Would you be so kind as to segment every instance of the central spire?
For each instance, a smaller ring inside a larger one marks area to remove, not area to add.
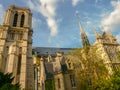
[[[80,29],[81,36],[83,47],[91,46],[90,45],[90,44],[86,34],[84,30],[80,21],[79,16],[78,18],[78,22]]]

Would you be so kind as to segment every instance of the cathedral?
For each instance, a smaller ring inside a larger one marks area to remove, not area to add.
[[[18,83],[19,81],[21,89],[22,90],[80,90],[77,86],[76,79],[73,73],[74,71],[74,66],[70,59],[68,59],[67,60],[65,56],[69,54],[70,51],[74,50],[74,48],[60,48],[40,47],[32,47],[32,35],[33,31],[32,26],[32,14],[30,9],[28,8],[20,7],[12,5],[10,5],[6,11],[3,23],[0,27],[0,71],[1,71],[5,73],[13,73],[14,79],[13,84]],[[104,63],[110,74],[115,70],[120,63],[118,59],[117,58],[117,54],[120,50],[120,48],[119,44],[116,39],[113,35],[112,33],[106,33],[105,31],[101,34],[97,33],[97,31],[95,28],[94,31],[96,39],[94,43],[90,45],[90,43],[79,19],[78,18],[78,23],[80,28],[81,36],[83,47],[91,46],[95,46],[99,49],[97,51],[101,53],[101,59],[102,57]]]
[[[33,48],[33,52],[37,52],[33,54],[34,56],[33,61],[34,59],[34,65],[36,65],[36,70],[35,74],[37,74],[37,82],[35,82],[39,84],[36,84],[37,89],[35,90],[48,90],[50,89],[46,87],[50,87],[50,82],[51,84],[51,88],[54,84],[54,87],[50,90],[80,90],[80,88],[78,87],[74,73],[74,66],[72,62],[71,63],[71,59],[67,59],[66,56],[67,55],[68,55],[71,50],[74,50],[74,48],[49,48],[35,47],[37,48]],[[97,33],[97,30],[94,28],[95,37],[96,39],[94,43],[92,44],[90,44],[90,43],[79,19],[78,18],[78,23],[80,28],[81,36],[83,47],[97,47],[97,53],[100,53],[100,56],[104,63],[107,70],[108,70],[108,74],[110,75],[114,72],[113,71],[117,70],[118,66],[120,65],[120,61],[118,60],[117,55],[120,50],[120,47],[116,39],[113,35],[112,33],[106,33],[105,31],[101,34]]]
[[[14,79],[13,84],[20,82],[21,90],[34,90],[34,70],[33,66],[32,51],[32,32],[33,34],[32,25],[32,14],[29,8],[18,7],[13,5],[10,5],[6,11],[3,23],[0,27],[0,71],[1,71],[5,73],[13,73]]]

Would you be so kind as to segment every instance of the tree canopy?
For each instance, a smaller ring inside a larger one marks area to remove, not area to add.
[[[99,53],[95,53],[97,52],[97,48],[93,47],[87,47],[83,48],[79,48],[75,50],[74,50],[71,52],[70,53],[68,56],[65,56],[69,59],[71,59],[74,66],[76,80],[79,88],[82,90],[93,90],[91,89],[95,90],[97,83],[98,85],[99,80],[102,80],[100,81],[107,79],[108,77],[108,73],[106,68],[104,64],[102,59],[100,57]]]

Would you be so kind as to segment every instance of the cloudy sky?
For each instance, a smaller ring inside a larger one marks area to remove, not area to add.
[[[120,43],[120,1],[118,0],[0,0],[0,24],[2,24],[5,11],[9,5],[13,4],[17,6],[29,7],[31,10],[33,14],[32,23],[33,21],[33,31],[34,29],[33,38],[33,46],[46,47],[67,47],[72,48],[77,47],[81,47],[82,45],[81,41],[80,32],[77,20],[76,13],[80,18],[80,20],[86,33],[87,34],[91,44],[95,41],[93,26],[96,28],[99,33],[102,33],[103,30],[109,33],[109,32],[113,32],[114,35],[118,40]]]

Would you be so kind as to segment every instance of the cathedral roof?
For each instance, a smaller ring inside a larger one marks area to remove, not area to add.
[[[39,55],[45,55],[49,54],[52,55],[56,55],[57,52],[60,52],[64,54],[64,55],[69,53],[70,51],[74,49],[75,48],[59,48],[45,47],[34,47],[33,50],[34,51],[38,52]]]

